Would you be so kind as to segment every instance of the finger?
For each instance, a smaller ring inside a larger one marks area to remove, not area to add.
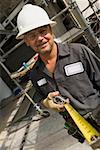
[[[69,104],[70,102],[69,98],[68,97],[64,103],[65,104]]]
[[[61,105],[57,104],[57,107],[58,111],[65,111],[65,109],[64,105]]]
[[[58,108],[58,111],[63,112],[65,111],[65,108]]]
[[[56,96],[59,95],[59,91],[55,91],[57,92],[51,92],[48,94],[48,98],[51,99]]]

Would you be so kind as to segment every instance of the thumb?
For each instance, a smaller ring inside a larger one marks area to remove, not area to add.
[[[59,91],[54,91],[56,92],[51,92],[48,94],[48,98],[51,99],[54,97],[59,95]]]

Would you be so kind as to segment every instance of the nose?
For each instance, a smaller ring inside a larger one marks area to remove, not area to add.
[[[45,38],[44,37],[42,34],[38,33],[37,35],[37,39],[41,41]]]

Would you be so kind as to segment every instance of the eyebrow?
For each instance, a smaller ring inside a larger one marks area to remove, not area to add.
[[[33,32],[34,31],[45,28],[50,27],[47,25],[40,27],[30,31],[25,34],[26,35],[27,35]]]

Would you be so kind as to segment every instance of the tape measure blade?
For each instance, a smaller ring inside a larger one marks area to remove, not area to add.
[[[65,104],[65,106],[66,110],[67,110],[74,121],[75,123],[78,127],[88,142],[91,143],[92,141],[91,142],[92,138],[92,137],[96,136],[99,137],[100,135],[98,132],[97,130],[96,132],[96,129],[92,127],[92,125],[81,116],[70,104]]]

